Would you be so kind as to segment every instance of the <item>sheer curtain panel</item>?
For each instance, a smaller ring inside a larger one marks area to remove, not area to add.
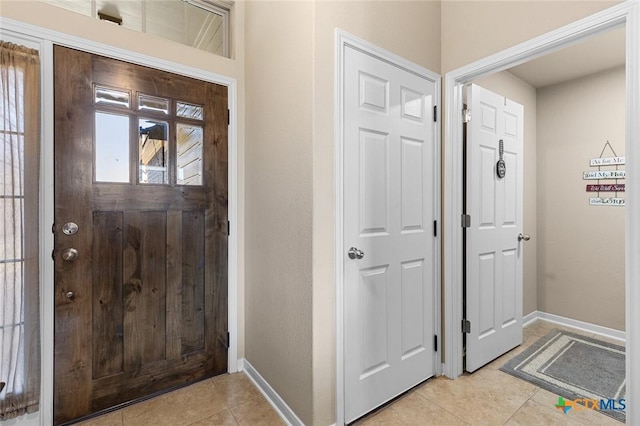
[[[37,411],[40,397],[39,281],[38,219],[39,209],[38,200],[40,105],[40,66],[38,52],[12,43],[2,41],[0,48],[0,131],[3,142],[0,152],[0,246],[0,420],[10,419],[23,414]]]

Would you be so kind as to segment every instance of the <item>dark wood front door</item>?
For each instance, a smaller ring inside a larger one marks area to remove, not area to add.
[[[55,350],[54,414],[56,424],[68,422],[103,410],[227,371],[227,158],[228,104],[226,87],[57,46],[54,51],[55,87]]]

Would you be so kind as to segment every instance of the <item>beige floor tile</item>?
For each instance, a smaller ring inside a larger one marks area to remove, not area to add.
[[[122,426],[122,414],[121,410],[110,413],[79,423],[78,422],[78,426]]]
[[[239,425],[273,426],[285,424],[269,403],[261,396],[258,397],[231,408],[231,410],[235,418]]]
[[[440,377],[428,382],[416,390],[417,393],[471,424],[503,424],[537,391],[537,387],[525,381],[510,376],[500,371],[492,369],[481,369],[471,375],[467,374],[455,380]]]
[[[554,329],[566,330],[567,331],[591,337],[593,333],[569,327],[564,326],[557,324],[544,320],[538,319],[523,329],[523,331],[525,342],[529,338],[535,336],[539,338],[545,336],[549,332]]]
[[[217,413],[212,416],[202,420],[195,422],[189,426],[237,426],[238,424],[230,410],[224,410],[218,413]]]
[[[489,369],[498,369],[510,360],[527,349],[530,343],[526,342],[521,345],[515,348],[483,367]]]
[[[468,424],[441,407],[423,398],[417,392],[412,392],[395,402],[387,408],[370,417],[364,419],[356,424],[363,426],[392,425],[405,426],[416,425],[463,426]]]
[[[262,395],[261,394],[248,377],[243,373],[236,373],[232,374],[226,374],[218,376],[213,379],[213,382],[216,388],[224,397],[226,405],[230,407],[233,407]]]
[[[532,323],[523,328],[523,333],[525,342],[529,337],[535,336],[539,338],[545,335],[554,328],[556,328],[556,325],[546,321],[538,319]]]
[[[527,426],[550,425],[565,425],[567,426],[580,425],[579,421],[557,409],[540,405],[530,399],[518,410],[506,424],[508,426]]]
[[[164,425],[187,425],[211,416],[227,408],[225,403],[225,399],[221,392],[216,389],[212,380],[209,379],[172,392],[131,406],[122,410],[123,426]]]

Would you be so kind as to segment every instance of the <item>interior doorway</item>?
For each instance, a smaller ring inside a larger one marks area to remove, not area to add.
[[[462,121],[459,113],[462,109],[462,85],[493,72],[500,71],[534,58],[615,26],[626,24],[626,94],[626,117],[633,117],[639,108],[637,97],[639,88],[636,80],[638,76],[636,26],[637,4],[620,5],[521,45],[455,71],[447,75],[448,108],[450,117],[455,117],[449,124],[445,144],[447,151],[445,155],[445,192],[451,196],[445,204],[446,217],[454,218],[461,214],[460,179]],[[625,148],[627,160],[626,223],[625,277],[627,352],[627,380],[632,377],[632,361],[636,355],[631,344],[640,326],[640,321],[629,308],[630,296],[638,291],[636,285],[639,271],[632,264],[632,259],[637,257],[639,247],[633,242],[639,230],[630,218],[638,218],[638,203],[640,192],[629,187],[630,180],[629,176],[640,164],[635,143],[639,131],[638,124],[626,121]],[[445,328],[455,336],[460,323],[462,306],[461,300],[461,246],[462,236],[458,224],[454,223],[445,230],[445,249],[450,244],[445,254],[445,300],[453,300],[445,309]],[[445,374],[454,378],[462,372],[462,336],[447,341],[448,359],[445,363]],[[632,384],[630,394],[636,385]]]

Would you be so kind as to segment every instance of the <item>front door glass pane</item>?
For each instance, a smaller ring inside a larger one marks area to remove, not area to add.
[[[168,123],[163,121],[144,119],[140,119],[139,124],[139,183],[144,184],[168,184]]]
[[[169,112],[169,99],[139,94],[138,99],[138,109],[162,113],[168,116]]]
[[[129,175],[129,116],[125,115],[120,115],[102,112],[95,112],[95,178],[96,182],[119,182],[126,183],[130,182]]]
[[[176,116],[186,118],[197,120],[204,120],[204,107],[201,105],[195,105],[183,102],[176,102]]]
[[[177,185],[203,185],[202,177],[203,163],[202,159],[203,143],[203,128],[199,126],[177,123]]]
[[[130,93],[125,91],[118,90],[101,87],[95,87],[95,104],[103,104],[123,107],[128,108],[130,107]]]

